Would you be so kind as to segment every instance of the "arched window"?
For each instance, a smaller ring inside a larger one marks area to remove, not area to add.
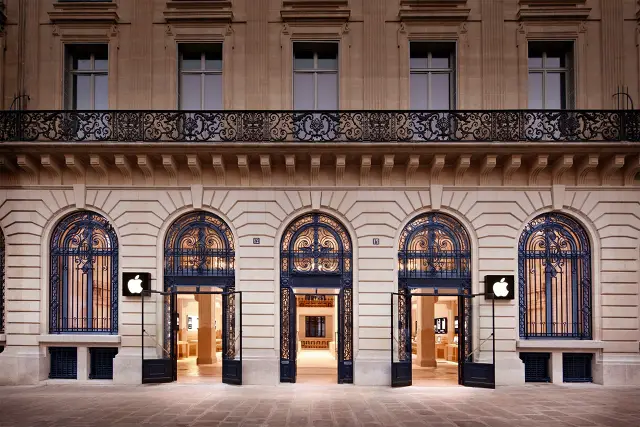
[[[0,333],[4,332],[5,320],[4,310],[5,308],[5,241],[4,234],[0,228]]]
[[[84,333],[88,332],[103,333],[117,333],[118,316],[118,240],[113,228],[103,216],[93,212],[83,211],[69,214],[55,227],[50,244],[51,263],[50,280],[50,333]]]
[[[591,339],[591,256],[588,236],[583,227],[570,217],[559,213],[546,213],[537,217],[527,224],[520,238],[519,247],[519,284],[520,334],[522,338],[537,337],[557,337],[587,339]]]
[[[171,226],[166,236],[164,249],[165,273],[165,283],[170,286],[172,278],[189,276],[206,277],[234,277],[235,269],[234,239],[231,231],[225,222],[216,215],[203,211],[199,211],[186,214],[177,219]],[[233,280],[229,283],[233,286]]]
[[[464,227],[453,217],[440,213],[430,212],[414,219],[403,229],[399,242],[398,262],[399,279],[459,279],[463,281],[463,287],[471,287],[471,256],[469,235]]]

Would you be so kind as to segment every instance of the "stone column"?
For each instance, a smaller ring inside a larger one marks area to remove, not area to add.
[[[418,297],[417,313],[418,323],[417,346],[417,362],[420,367],[437,367],[435,355],[435,341],[434,318],[434,305],[435,301],[434,297],[422,296]]]
[[[213,301],[214,295],[203,294],[195,296],[198,302],[199,325],[198,332],[198,351],[197,364],[212,364],[216,362],[215,349],[215,338]]]

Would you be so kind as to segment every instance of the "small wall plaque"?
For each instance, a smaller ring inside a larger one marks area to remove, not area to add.
[[[258,238],[254,237],[253,240],[253,244],[255,245],[259,245],[261,240],[259,239],[261,238]]]
[[[373,245],[378,246],[380,243],[380,239],[378,238],[373,238]]]

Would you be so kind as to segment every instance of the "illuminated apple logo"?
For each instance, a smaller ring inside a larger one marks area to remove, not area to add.
[[[506,282],[504,276],[499,282],[495,282],[493,285],[493,292],[495,296],[500,297],[502,298],[507,296],[509,292],[508,291],[507,287],[508,283]]]
[[[143,289],[141,285],[143,280],[139,279],[139,275],[136,275],[135,278],[129,280],[127,283],[128,290],[133,294],[139,294],[141,293]]]

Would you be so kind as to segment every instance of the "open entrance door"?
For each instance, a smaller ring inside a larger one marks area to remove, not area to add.
[[[142,363],[142,383],[165,383],[177,380],[177,372],[175,352],[176,343],[175,336],[178,326],[177,322],[176,295],[173,293],[164,293],[156,291],[144,291],[141,296],[141,306],[142,320],[141,341]],[[171,335],[170,348],[165,348],[162,344],[162,339],[158,340],[156,332],[156,308],[159,300],[168,300],[171,315],[170,330],[165,332]]]
[[[412,383],[412,366],[411,335],[410,331],[411,319],[411,294],[407,292],[391,293],[391,317],[392,321],[391,334],[391,349],[392,353],[391,382],[392,387],[399,387],[410,386]]]
[[[222,382],[227,384],[242,385],[242,296],[241,292],[231,291],[222,293],[223,316],[222,317],[223,329],[222,338]]]
[[[464,319],[459,340],[461,344],[459,348],[459,381],[461,385],[469,387],[490,388],[495,388],[495,303],[491,298],[490,310],[490,316],[483,316],[483,312],[479,310],[480,306],[480,298],[484,299],[484,294],[459,296],[459,319]],[[475,347],[471,337],[471,315],[475,300],[479,303],[474,307],[480,311],[479,319],[484,318],[480,322],[478,330],[479,338]]]

